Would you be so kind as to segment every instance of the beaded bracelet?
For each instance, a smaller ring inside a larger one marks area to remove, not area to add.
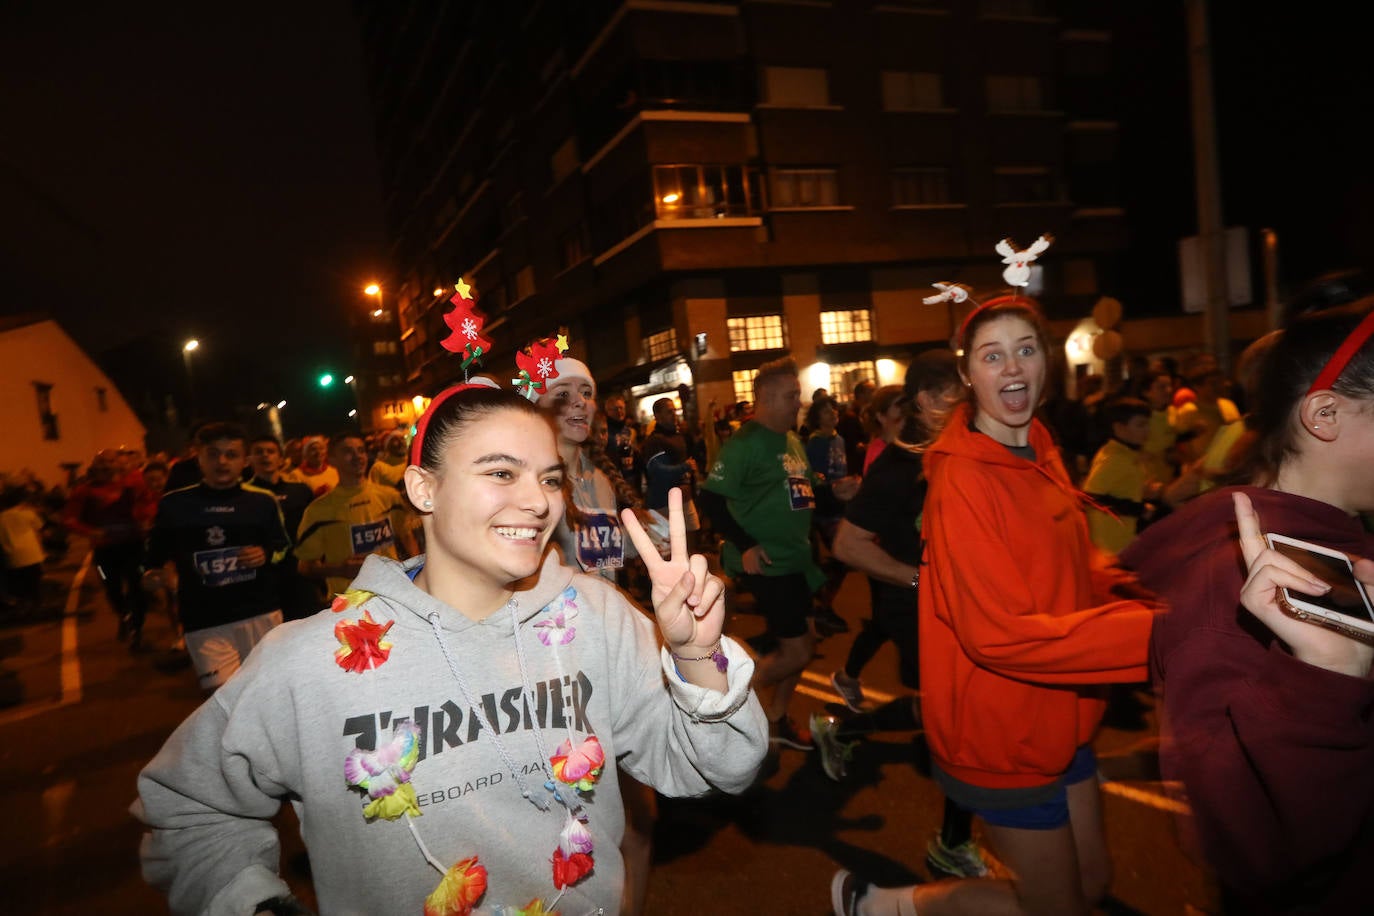
[[[707,654],[695,657],[680,656],[670,650],[669,654],[675,661],[687,661],[694,662],[706,660],[712,660],[719,673],[726,673],[728,666],[728,660],[721,650],[721,644],[718,642],[712,650]]]

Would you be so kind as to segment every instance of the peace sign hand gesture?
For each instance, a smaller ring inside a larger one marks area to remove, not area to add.
[[[1240,594],[1242,605],[1285,643],[1294,657],[1308,664],[1357,677],[1368,677],[1374,658],[1374,648],[1337,632],[1298,620],[1284,612],[1280,604],[1282,587],[1308,594],[1325,594],[1331,586],[1315,578],[1295,561],[1268,547],[1262,534],[1259,520],[1248,495],[1236,492],[1233,496],[1240,545],[1248,568],[1248,578]],[[1356,576],[1367,584],[1374,585],[1374,562],[1362,558],[1355,563]]]
[[[708,572],[706,557],[700,554],[688,555],[681,489],[673,488],[669,493],[669,532],[670,556],[663,559],[637,518],[630,510],[622,510],[621,518],[626,531],[646,565],[652,584],[651,596],[657,623],[670,653],[678,662],[679,671],[692,683],[725,691],[726,673],[718,669],[719,643],[724,620],[724,582]]]

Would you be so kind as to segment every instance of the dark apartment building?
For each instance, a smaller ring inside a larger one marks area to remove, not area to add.
[[[1054,319],[1080,319],[1110,285],[1127,240],[1114,160],[1119,132],[1111,92],[1111,40],[1103,5],[1073,0],[499,0],[442,4],[392,1],[358,4],[376,120],[391,243],[392,291],[407,374],[383,426],[405,421],[409,400],[460,376],[458,361],[440,347],[454,282],[465,276],[476,286],[497,349],[487,368],[507,372],[516,346],[567,325],[574,354],[587,360],[603,388],[625,389],[637,407],[684,384],[690,413],[748,398],[754,368],[786,354],[801,365],[804,394],[819,386],[844,396],[859,378],[899,381],[911,353],[947,342],[962,310],[922,304],[933,282],[953,280],[986,292],[1002,286],[995,242],[1008,235],[1023,247],[1045,232],[1056,238],[1032,282]]]

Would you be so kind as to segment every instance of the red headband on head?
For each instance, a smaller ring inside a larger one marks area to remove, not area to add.
[[[430,420],[440,406],[451,396],[465,390],[474,389],[483,389],[492,390],[493,386],[476,383],[469,383],[465,382],[451,386],[436,395],[418,421],[416,434],[411,444],[410,459],[410,464],[420,466],[424,440]]]
[[[1307,396],[1319,390],[1330,389],[1348,365],[1355,355],[1374,333],[1374,310],[1371,310],[1356,327],[1330,358],[1307,391]]]
[[[966,343],[966,334],[970,323],[975,316],[993,307],[1025,300],[1027,308],[1037,311],[1031,301],[1026,297],[1013,294],[1007,294],[994,297],[980,305],[968,314],[960,325],[956,339],[956,343],[961,347]]]

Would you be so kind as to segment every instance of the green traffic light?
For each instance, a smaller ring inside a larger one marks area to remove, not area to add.
[[[326,373],[319,376],[319,385],[322,387],[328,387],[332,385],[334,380],[332,374]]]

